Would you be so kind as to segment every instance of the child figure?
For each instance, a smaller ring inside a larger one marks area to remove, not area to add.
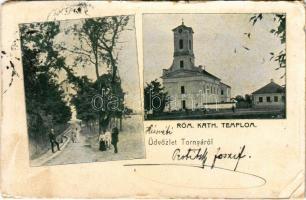
[[[104,130],[102,130],[102,131],[99,135],[98,142],[99,140],[99,150],[102,151],[106,151],[106,147],[105,136]]]

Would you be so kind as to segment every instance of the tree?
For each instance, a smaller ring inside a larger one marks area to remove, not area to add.
[[[252,104],[252,100],[250,95],[248,94],[247,93],[244,97],[241,95],[237,95],[235,98],[235,99],[237,102],[236,106],[238,107],[236,108],[250,108]]]
[[[112,74],[104,74],[99,77],[99,79],[93,82],[85,76],[81,77],[79,81],[76,82],[73,88],[78,93],[72,97],[71,102],[75,105],[77,112],[77,117],[82,120],[87,124],[94,121],[99,121],[99,130],[106,129],[109,123],[111,118],[117,118],[121,119],[122,115],[125,111],[124,103],[124,93],[122,89],[120,80],[115,80],[115,83],[112,82]]]
[[[95,69],[96,77],[98,79],[100,75],[100,68],[102,64],[106,64],[109,69],[111,69],[112,77],[113,82],[117,73],[118,57],[117,51],[116,47],[119,42],[118,40],[121,32],[125,30],[126,24],[127,26],[129,20],[129,16],[112,16],[114,17],[94,18],[88,19],[84,19],[80,27],[76,25],[72,29],[65,31],[68,33],[72,32],[77,38],[79,42],[77,43],[80,45],[73,45],[73,47],[68,47],[62,44],[62,49],[67,50],[77,55],[75,62],[80,65],[84,66],[93,65]]]
[[[61,48],[73,53],[76,55],[75,64],[85,67],[90,66],[94,67],[96,76],[96,80],[93,85],[93,86],[97,93],[95,94],[100,94],[102,90],[110,91],[109,95],[113,95],[122,99],[123,93],[121,86],[121,82],[118,73],[118,51],[117,46],[120,33],[123,31],[128,23],[129,17],[127,16],[114,16],[111,17],[84,19],[80,26],[75,25],[72,29],[66,31],[67,34],[72,32],[75,37],[79,40],[78,45],[73,45],[73,47],[68,47],[63,44],[62,43]],[[111,117],[118,117],[121,119],[123,113],[116,110],[108,111],[102,110],[98,112],[99,129],[104,128],[108,125]],[[106,74],[101,75],[100,70],[102,65],[106,65],[109,72]],[[78,113],[84,112],[79,106],[76,107]],[[83,91],[81,89],[76,91]],[[77,103],[77,100],[73,101]]]
[[[88,101],[96,94],[96,90],[93,87],[93,82],[89,80],[86,76],[82,76],[74,82],[75,84],[73,88],[77,93],[77,94],[72,96],[71,101],[71,102],[75,107],[78,112],[77,113],[77,118],[81,120],[86,124],[88,125],[90,123],[94,122],[97,118],[97,114],[95,110],[93,109],[91,101]]]
[[[121,86],[121,82],[119,77],[117,77],[114,81],[112,74],[103,74],[103,75],[99,77],[99,79],[95,81],[94,86],[96,92],[102,95],[103,103],[103,105],[101,105],[101,109],[98,110],[99,120],[99,128],[101,129],[105,129],[108,125],[110,121],[111,118],[119,118],[121,121],[124,110],[124,93]]]
[[[63,68],[66,68],[65,63],[65,58],[59,55],[59,52],[53,48],[55,36],[59,33],[59,22],[47,22],[45,23],[38,23],[24,24],[20,25],[21,40],[22,60],[24,75],[24,79],[26,102],[27,119],[29,136],[31,138],[31,142],[34,142],[38,153],[46,148],[47,136],[47,130],[51,128],[51,127],[56,129],[62,125],[67,123],[71,116],[70,108],[63,99],[64,93],[57,81],[57,72]]]
[[[235,98],[235,99],[237,102],[241,102],[245,101],[244,97],[240,95],[237,95]]]
[[[168,103],[167,99],[167,92],[164,91],[164,87],[162,87],[161,83],[156,79],[148,83],[147,83],[145,88],[144,89],[144,106],[145,110],[149,111],[152,110],[153,112],[153,114],[155,114],[163,112],[164,109],[167,103]]]
[[[245,96],[245,101],[249,104],[253,103],[252,102],[251,95],[247,94]]]
[[[284,14],[272,14],[274,15],[273,19],[277,24],[276,28],[271,28],[269,32],[275,35],[280,39],[281,44],[284,44],[286,41],[286,15]],[[286,52],[285,48],[278,52],[270,52],[271,57],[270,60],[274,59],[273,60],[279,63],[279,67],[278,67],[274,70],[285,69],[286,67]],[[252,22],[253,27],[257,22],[262,20],[264,15],[260,13],[261,14],[256,14],[250,18],[250,22]],[[283,78],[285,77],[285,73],[280,77]]]

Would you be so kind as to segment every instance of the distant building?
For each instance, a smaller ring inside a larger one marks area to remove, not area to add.
[[[285,88],[279,85],[273,81],[273,79],[270,80],[272,81],[268,84],[252,93],[252,98],[253,104],[255,108],[280,108],[280,109],[285,107]]]
[[[208,104],[213,104],[230,102],[231,94],[231,87],[221,82],[221,79],[208,72],[203,66],[195,66],[195,58],[193,50],[193,29],[184,25],[183,21],[182,24],[172,30],[174,34],[174,49],[173,62],[169,69],[163,69],[163,73],[162,77],[163,85],[169,96],[171,97],[170,102],[166,110],[195,109],[204,107]]]

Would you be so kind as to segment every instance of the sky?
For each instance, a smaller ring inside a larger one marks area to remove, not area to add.
[[[118,41],[120,42],[117,47],[118,53],[118,68],[119,74],[121,78],[122,83],[122,87],[125,93],[125,102],[128,108],[130,108],[137,112],[141,111],[140,84],[139,75],[139,71],[137,59],[137,51],[136,36],[134,22],[134,16],[130,16],[129,21],[125,29],[120,35]],[[56,41],[58,43],[64,42],[68,47],[72,45],[78,46],[78,40],[71,35],[64,34],[64,30],[68,27],[74,24],[80,25],[82,21],[78,19],[76,20],[69,20],[61,21],[60,25],[61,33],[57,34]],[[90,64],[84,68],[80,67],[75,67],[74,70],[80,76],[86,75],[92,80],[96,80],[95,68],[93,64]],[[66,63],[69,65],[73,65],[75,57],[72,53],[66,53]],[[101,65],[99,69],[101,74],[107,72],[107,68],[105,65]],[[65,74],[61,73],[62,79],[65,79]]]
[[[273,19],[273,14],[264,14],[263,19],[253,26],[249,19],[255,14],[143,14],[143,38],[144,60],[144,82],[149,82],[162,76],[162,69],[167,69],[171,66],[173,58],[173,34],[172,29],[180,25],[183,19],[185,25],[193,28],[194,33],[193,37],[195,60],[195,66],[202,65],[209,72],[220,78],[223,82],[231,86],[232,90],[232,96],[249,94],[269,83],[272,78],[275,82],[281,85],[285,85],[285,79],[279,78],[284,74],[285,70],[275,70],[278,66],[278,62],[270,61],[271,56],[269,52],[278,52],[284,49],[285,45],[281,43],[278,37],[270,33],[271,28],[276,28],[277,24]],[[250,33],[250,38],[247,37],[245,33]],[[249,49],[248,51],[244,47]]]

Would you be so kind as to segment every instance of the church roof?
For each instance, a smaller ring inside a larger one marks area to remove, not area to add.
[[[226,86],[227,87],[231,88],[232,87],[222,82],[219,82],[222,84]]]
[[[211,78],[221,80],[221,79],[208,72],[205,70],[201,70],[200,73],[204,74],[211,77]]]
[[[194,33],[192,28],[184,25],[184,23],[181,24],[181,25],[171,30],[174,31],[175,31],[180,28],[183,29],[185,29],[191,32],[192,33]]]
[[[285,92],[285,88],[279,85],[272,81],[270,83],[259,89],[252,93],[253,94],[261,94],[276,93],[283,93]]]
[[[210,77],[214,79],[221,80],[221,79],[208,72],[207,71],[202,69],[198,67],[194,67],[191,69],[182,69],[171,71],[169,71],[160,78],[173,78],[177,77],[178,74],[183,72],[183,76],[182,74],[181,77],[200,76],[201,76],[205,75]]]

